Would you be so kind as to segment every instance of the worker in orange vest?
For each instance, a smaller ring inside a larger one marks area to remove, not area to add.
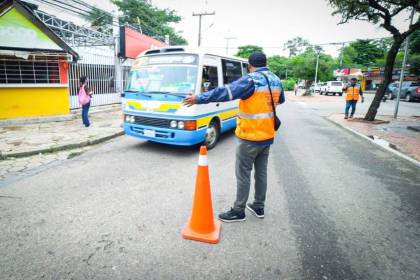
[[[239,112],[237,116],[237,125],[235,133],[238,138],[238,144],[236,152],[236,165],[235,170],[237,182],[236,201],[231,209],[219,215],[219,219],[225,222],[237,222],[246,220],[245,207],[258,218],[264,218],[264,210],[267,186],[267,168],[270,146],[274,140],[276,127],[276,116],[273,109],[280,103],[285,102],[282,84],[279,78],[268,69],[266,55],[261,52],[255,52],[249,58],[249,74],[231,83],[197,95],[190,95],[184,99],[184,104],[188,106],[196,104],[205,104],[211,102],[224,102],[239,99]],[[253,167],[255,167],[255,194],[253,202],[247,204],[250,188],[250,178]]]
[[[346,100],[345,115],[344,119],[353,118],[356,109],[356,105],[359,99],[359,95],[361,97],[361,101],[363,104],[364,100],[363,93],[360,84],[357,83],[357,79],[356,78],[352,78],[349,85],[348,83],[343,89],[343,90],[346,94]],[[351,112],[349,117],[349,112],[351,106]]]

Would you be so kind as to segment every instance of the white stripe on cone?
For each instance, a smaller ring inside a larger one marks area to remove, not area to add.
[[[208,164],[208,160],[206,155],[199,155],[198,165],[201,166],[207,166]]]

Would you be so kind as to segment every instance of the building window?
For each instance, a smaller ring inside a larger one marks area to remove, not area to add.
[[[59,65],[58,61],[52,60],[35,60],[5,59],[0,59],[0,83],[7,84],[56,84],[60,83],[60,74]]]
[[[242,72],[241,63],[239,62],[228,60],[222,59],[223,79],[224,84],[228,84],[242,77]]]

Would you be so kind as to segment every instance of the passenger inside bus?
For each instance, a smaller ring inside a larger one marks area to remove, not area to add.
[[[203,71],[202,84],[201,88],[202,92],[206,92],[215,88],[218,86],[218,80],[217,67],[213,66],[203,66]]]

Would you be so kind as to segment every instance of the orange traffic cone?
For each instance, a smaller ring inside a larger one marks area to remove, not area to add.
[[[221,222],[214,219],[213,212],[208,168],[207,161],[207,149],[205,146],[201,146],[200,151],[196,181],[195,191],[192,214],[187,223],[182,231],[183,238],[209,243],[218,243],[220,239]]]

